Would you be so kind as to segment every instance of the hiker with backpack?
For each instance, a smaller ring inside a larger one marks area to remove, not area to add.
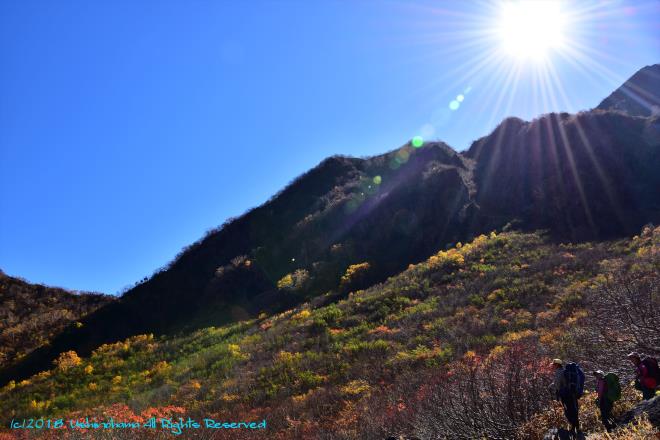
[[[614,402],[620,399],[621,395],[621,389],[618,376],[614,373],[609,373],[605,374],[601,369],[593,372],[596,379],[597,402],[601,416],[601,420],[607,431],[607,432],[611,432],[616,426],[612,413]]]
[[[577,435],[579,431],[579,410],[578,399],[582,396],[584,389],[584,373],[577,363],[570,362],[565,365],[561,359],[555,359],[551,362],[554,368],[554,379],[551,386],[556,398],[561,402],[563,407],[565,416],[570,426],[570,430],[573,434]]]
[[[649,400],[655,396],[655,390],[660,380],[660,371],[657,359],[649,356],[642,357],[639,353],[633,352],[626,357],[635,365],[636,369],[635,388],[641,391],[644,400]]]

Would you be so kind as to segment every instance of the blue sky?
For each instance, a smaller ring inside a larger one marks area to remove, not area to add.
[[[626,78],[645,65],[660,62],[660,2],[591,1],[570,3],[575,18],[565,35],[574,42],[574,50],[549,54],[543,71],[552,70],[552,81],[539,80],[539,66],[534,61],[504,58],[490,62],[489,57],[500,43],[488,27],[498,25],[498,2],[278,1],[20,1],[0,2],[0,268],[8,274],[66,288],[114,293],[167,263],[184,246],[200,238],[206,230],[261,203],[301,173],[331,154],[366,156],[394,149],[419,133],[463,150],[509,114],[528,119],[549,111],[575,111],[594,107]],[[506,79],[513,63],[517,66],[518,80]],[[459,94],[464,96],[458,109],[448,109]]]

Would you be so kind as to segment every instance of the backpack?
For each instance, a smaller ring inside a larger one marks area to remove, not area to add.
[[[646,357],[642,360],[642,364],[646,367],[648,373],[648,377],[655,379],[656,387],[660,379],[660,370],[657,359],[653,357]]]
[[[615,402],[621,398],[621,388],[618,376],[614,373],[607,373],[604,378],[606,385],[606,395],[607,399],[611,402]]]
[[[583,395],[584,389],[584,374],[579,365],[573,362],[569,362],[564,368],[564,388],[559,392],[565,396],[574,395],[579,398]]]

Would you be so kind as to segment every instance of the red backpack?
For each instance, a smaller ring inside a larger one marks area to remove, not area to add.
[[[653,389],[657,386],[660,381],[660,370],[657,359],[653,357],[646,357],[642,360],[642,364],[646,367],[647,373],[646,377],[641,378],[642,382],[645,387]]]

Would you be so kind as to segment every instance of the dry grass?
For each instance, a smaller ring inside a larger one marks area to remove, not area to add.
[[[587,438],[606,439],[649,439],[655,437],[626,437],[628,432],[636,432],[635,428],[643,430],[638,432],[656,432],[658,431],[644,431],[642,427],[646,424],[651,425],[647,421],[643,421],[635,427],[628,429],[623,428],[608,436],[600,420],[600,413],[595,400],[595,393],[587,391],[580,401],[580,422],[583,432],[592,434]],[[551,407],[547,410],[534,416],[530,421],[523,425],[519,433],[519,438],[527,440],[542,440],[546,432],[553,428],[568,428],[561,405],[557,402],[553,402]],[[641,401],[641,394],[632,387],[624,387],[621,400],[615,403],[613,413],[617,419]]]
[[[660,439],[660,431],[652,425],[646,417],[635,423],[621,428],[610,434],[604,432],[592,434],[587,437],[587,440],[643,440]]]

